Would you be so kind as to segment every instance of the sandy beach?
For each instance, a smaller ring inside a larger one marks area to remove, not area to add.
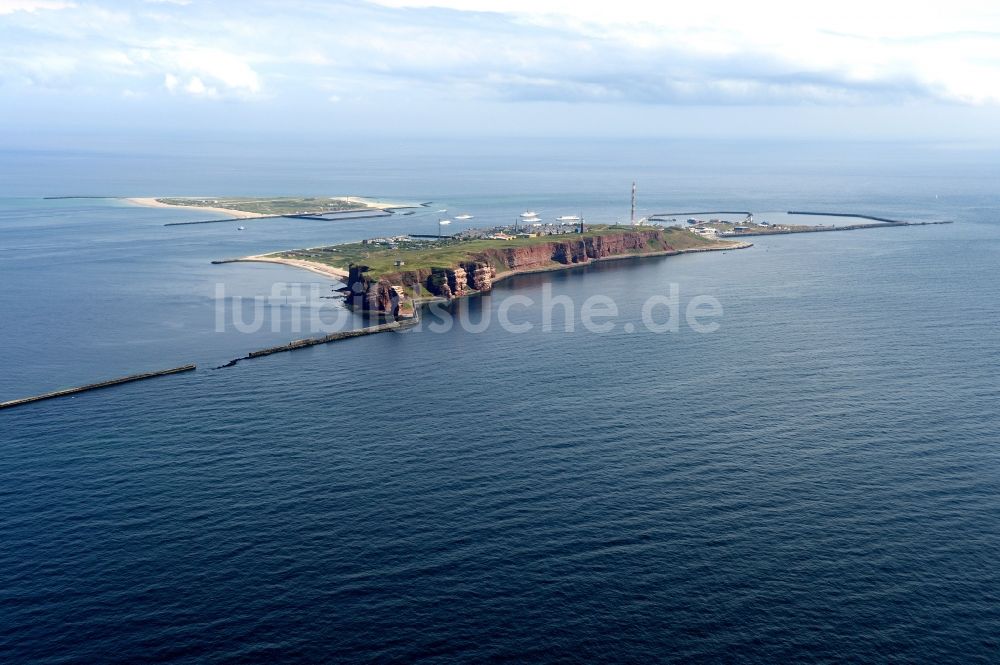
[[[299,259],[282,258],[270,255],[253,255],[234,260],[231,262],[259,262],[280,264],[303,269],[335,279],[343,282],[349,275],[348,271],[320,263]],[[715,251],[725,251],[748,248],[754,246],[749,242],[728,242],[702,247],[677,250],[650,252],[635,254],[627,254],[596,259],[590,262],[630,259],[660,256],[668,256],[689,253]],[[585,264],[554,264],[549,266],[533,269],[508,271],[497,273],[493,280],[494,284],[518,274],[549,272],[569,269],[579,267]]]
[[[419,204],[411,202],[392,202],[367,199],[363,197],[345,196],[331,198],[349,203],[361,205],[374,209],[415,208],[421,207]]]
[[[277,215],[248,212],[219,207],[179,205],[167,203],[155,197],[132,197],[123,199],[131,204],[150,207],[193,210],[231,217],[235,219],[246,219],[266,217],[273,217]],[[416,208],[421,206],[414,203],[380,201],[358,197],[340,196],[342,197],[331,197],[332,199],[346,202],[355,206],[354,210],[361,211],[366,209],[381,210],[404,208]]]
[[[286,265],[303,269],[334,279],[338,281],[342,281],[348,277],[348,271],[336,268],[320,263],[296,259],[289,259],[265,255],[255,255],[241,258],[234,262],[255,262],[272,263]]]
[[[133,204],[148,207],[179,209],[201,211],[243,219],[266,217],[271,216],[257,213],[239,211],[230,209],[205,206],[198,206],[174,205],[163,202],[154,197],[125,198],[124,200]]]

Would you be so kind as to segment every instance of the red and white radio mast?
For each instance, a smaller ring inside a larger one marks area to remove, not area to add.
[[[630,219],[632,226],[635,226],[636,221],[635,217],[636,203],[636,183],[634,180],[632,184],[631,201],[631,212]]]

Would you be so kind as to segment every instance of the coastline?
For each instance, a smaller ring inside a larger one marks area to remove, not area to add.
[[[335,332],[321,337],[299,339],[288,343],[251,352],[214,369],[222,369],[234,366],[242,361],[358,337],[393,331],[399,332],[419,324],[421,319],[421,308],[434,302],[447,302],[482,295],[484,291],[471,290],[449,299],[434,295],[409,298],[407,304],[409,314],[389,319],[375,325],[352,330]],[[744,249],[754,246],[749,242],[731,242],[696,248],[617,255],[593,259],[586,262],[553,265],[526,270],[512,270],[497,274],[491,283],[495,284],[516,275],[559,271],[582,267],[604,261],[672,256],[690,253]],[[340,272],[346,278],[346,271],[309,261],[292,259],[273,258],[266,255],[256,255],[236,259],[212,261],[213,264],[244,262],[274,263],[299,268],[340,280]]]
[[[220,207],[179,205],[164,202],[158,197],[127,197],[119,199],[128,203],[144,207],[179,209],[197,211],[227,216],[236,219],[253,219],[267,217],[278,217],[282,215],[249,212]],[[332,197],[332,199],[358,205],[358,210],[362,211],[366,209],[388,211],[396,209],[418,208],[419,204],[383,201],[367,199],[363,197],[347,196]]]
[[[369,199],[365,197],[349,196],[330,197],[351,204],[356,203],[371,209],[385,210],[418,208],[422,206],[416,203],[394,202]]]
[[[676,250],[614,255],[600,258],[591,259],[586,262],[563,264],[556,264],[539,268],[520,270],[513,270],[497,273],[491,282],[494,284],[518,275],[553,272],[581,267],[596,263],[632,259],[672,256],[691,253],[736,250],[750,248],[754,244],[750,242],[730,242],[724,246],[720,245]],[[463,297],[480,293],[479,291],[473,291]]]
[[[348,271],[336,268],[325,264],[297,259],[289,259],[266,255],[254,255],[228,260],[224,260],[212,261],[216,264],[246,262],[267,263],[284,265],[303,269],[341,282],[349,276]]]
[[[703,247],[675,250],[616,255],[593,259],[586,262],[563,264],[556,263],[546,266],[521,270],[510,270],[496,274],[491,283],[495,284],[517,275],[561,271],[601,262],[631,259],[670,256],[692,253],[745,249],[753,246],[754,243],[731,241],[723,245],[715,245]],[[231,259],[212,261],[213,264],[248,262],[269,263],[289,266],[309,271],[342,282],[349,276],[348,271],[324,264],[307,260],[276,257],[269,254],[263,254]],[[437,295],[425,298],[414,298],[413,302],[417,305],[440,299]],[[462,297],[479,294],[480,291],[471,290]]]
[[[169,204],[161,201],[154,197],[130,197],[121,199],[132,204],[144,207],[165,208],[180,210],[189,210],[205,212],[229,216],[235,219],[248,219],[272,216],[258,213],[254,213],[234,210],[230,209],[206,206],[188,206]]]

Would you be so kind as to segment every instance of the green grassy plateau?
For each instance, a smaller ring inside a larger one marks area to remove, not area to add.
[[[164,198],[156,199],[161,203],[180,206],[197,206],[219,208],[268,215],[278,215],[334,212],[367,208],[365,204],[359,201],[349,202],[339,198],[317,197],[298,198],[290,197],[268,198]]]
[[[398,242],[396,248],[380,245],[355,243],[280,252],[273,256],[321,263],[345,270],[352,264],[362,264],[370,267],[369,275],[376,278],[380,275],[425,269],[452,267],[464,262],[478,260],[488,250],[513,248],[550,243],[565,242],[635,230],[631,227],[619,226],[592,226],[583,234],[544,235],[532,238],[516,238],[507,240],[446,238]],[[672,247],[679,250],[725,245],[725,242],[706,239],[680,228],[661,229],[665,241]],[[659,246],[650,245],[649,252],[661,251]],[[395,265],[396,260],[406,264],[400,268]],[[638,230],[650,231],[649,226]],[[643,254],[641,250],[633,254]]]

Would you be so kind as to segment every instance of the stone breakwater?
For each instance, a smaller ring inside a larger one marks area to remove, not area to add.
[[[0,410],[39,401],[74,395],[85,392],[153,378],[192,371],[196,369],[194,363],[174,368],[132,375],[50,392],[35,396],[0,402]]]
[[[498,279],[517,273],[550,270],[584,264],[605,259],[674,254],[692,250],[679,250],[668,243],[662,229],[648,229],[611,232],[604,234],[484,250],[455,265],[389,273],[374,277],[369,274],[369,266],[351,265],[344,291],[349,306],[357,310],[397,316],[404,293],[425,293],[431,297],[451,299],[477,292],[489,292]],[[698,251],[742,248],[748,244],[732,244],[725,246],[697,248]]]
[[[399,321],[391,321],[353,330],[336,332],[320,337],[302,339],[293,341],[288,343],[251,352],[244,356],[234,359],[223,365],[213,368],[217,370],[232,367],[244,360],[250,360],[275,354],[282,353],[357,337],[393,331],[402,331],[419,324],[419,312],[415,312],[413,317]]]

